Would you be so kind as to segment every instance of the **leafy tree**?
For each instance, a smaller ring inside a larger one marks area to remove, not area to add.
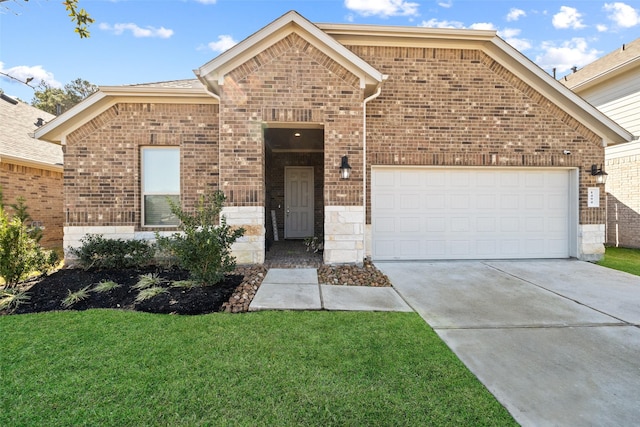
[[[31,105],[42,110],[53,114],[57,114],[57,105],[61,105],[61,112],[65,111],[77,104],[93,93],[99,88],[95,85],[79,77],[63,87],[65,89],[54,88],[43,81],[39,86],[41,89],[35,91]]]
[[[76,26],[74,31],[78,34],[80,38],[87,38],[91,35],[88,30],[88,25],[92,24],[94,20],[83,8],[79,8],[78,5],[79,0],[66,0],[62,2],[62,3],[69,14],[70,19]],[[0,0],[0,4],[1,3],[9,1],[10,0]],[[23,0],[26,2],[29,0]]]

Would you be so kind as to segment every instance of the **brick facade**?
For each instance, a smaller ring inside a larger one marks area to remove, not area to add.
[[[607,192],[607,226],[606,241],[607,245],[635,248],[640,248],[640,192],[634,183],[640,182],[640,155],[635,154],[622,157],[609,158],[605,164],[605,169],[609,175],[606,186]]]
[[[219,183],[218,156],[218,105],[164,104],[118,104],[69,135],[65,148],[64,176],[64,202],[65,226],[133,226],[135,230],[141,230],[141,215],[140,148],[148,146],[175,146],[180,148],[181,188],[181,201],[186,206],[193,206],[201,193],[218,189]],[[148,232],[154,228],[144,227]]]
[[[599,246],[600,226],[605,223],[605,194],[601,190],[600,208],[587,208],[587,188],[597,186],[589,168],[604,161],[602,138],[482,51],[471,49],[370,46],[347,46],[354,54],[385,74],[380,95],[367,104],[365,124],[365,91],[360,78],[294,31],[219,77],[219,104],[180,103],[118,103],[65,137],[65,224],[71,232],[84,232],[84,227],[127,227],[138,233],[153,231],[141,227],[140,148],[146,146],[176,146],[181,148],[181,197],[184,207],[192,207],[199,194],[211,189],[221,189],[227,195],[227,211],[237,226],[246,220],[247,235],[236,248],[247,262],[262,262],[265,242],[273,237],[270,209],[276,210],[279,227],[284,223],[283,210],[275,207],[283,204],[285,166],[314,166],[315,175],[315,234],[325,234],[326,262],[361,261],[365,251],[366,224],[371,224],[370,179],[372,165],[466,166],[555,168],[578,169],[579,226],[575,234],[584,232],[589,245]],[[274,153],[264,143],[264,129],[272,123],[282,127],[304,124],[324,129],[323,153]],[[347,154],[352,168],[350,180],[341,180],[338,173],[341,157]],[[363,186],[365,153],[366,157],[366,201]],[[366,153],[362,150],[366,126]]]
[[[601,208],[586,208],[587,187],[595,185],[595,179],[587,172],[593,164],[601,164],[604,157],[601,139],[483,53],[476,50],[355,46],[350,49],[375,67],[387,71],[389,78],[384,82],[381,95],[367,105],[367,166],[375,165],[575,167],[580,168],[580,224],[603,224],[605,216],[604,195],[601,191]],[[367,223],[370,223],[370,190],[367,196]],[[366,187],[370,189],[370,170]],[[571,155],[562,154],[564,150],[571,150]]]
[[[5,205],[13,204],[19,196],[24,197],[30,215],[33,221],[41,223],[44,228],[43,237],[40,243],[47,248],[62,248],[63,234],[63,202],[62,198],[63,174],[59,172],[1,162],[0,167],[0,187],[2,191]]]

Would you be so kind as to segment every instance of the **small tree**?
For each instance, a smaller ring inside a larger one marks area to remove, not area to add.
[[[174,202],[170,200],[171,209],[181,222],[180,227],[181,233],[175,233],[168,237],[163,237],[156,233],[156,237],[159,247],[170,255],[175,257],[179,266],[189,271],[193,280],[197,281],[203,285],[212,285],[221,281],[226,273],[233,271],[236,265],[236,260],[231,254],[230,248],[233,243],[244,234],[245,230],[241,228],[234,229],[226,223],[226,217],[219,215],[226,199],[222,191],[217,191],[212,194],[200,197],[198,204],[193,212],[187,212]]]
[[[55,262],[55,252],[47,251],[41,247],[19,215],[9,218],[2,202],[2,197],[0,192],[0,277],[5,280],[4,288],[13,289],[20,281],[25,279],[31,272],[48,270]],[[18,204],[24,207],[23,216],[27,211],[23,201]]]

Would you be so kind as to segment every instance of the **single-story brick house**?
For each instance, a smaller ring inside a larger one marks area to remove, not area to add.
[[[218,188],[228,196],[224,212],[230,224],[243,226],[248,232],[232,249],[240,263],[262,263],[265,255],[265,243],[276,235],[289,239],[323,235],[325,263],[359,263],[368,255],[375,260],[410,259],[563,258],[598,259],[604,251],[604,195],[591,172],[591,165],[604,163],[604,146],[631,140],[628,132],[551,77],[490,31],[312,23],[292,10],[195,71],[196,79],[133,86],[101,87],[100,91],[37,131],[36,136],[63,145],[65,152],[65,245],[75,246],[86,232],[118,237],[149,238],[156,230],[171,231],[176,224],[167,212],[167,195],[191,207],[201,193]],[[345,180],[340,169],[346,160],[351,175]]]
[[[43,228],[43,236],[40,242],[46,248],[61,248],[63,244],[63,199],[62,195],[63,179],[63,153],[60,145],[32,138],[37,127],[53,119],[55,116],[8,96],[0,92],[0,190],[2,191],[5,205],[14,204],[18,197],[24,197],[30,215],[34,223]]]
[[[605,147],[605,161],[604,166],[609,175],[605,186],[607,214],[606,243],[610,245],[628,247],[640,248],[640,143],[638,139],[640,135],[640,38],[626,44],[560,80],[564,84],[634,135],[635,140],[624,144]]]

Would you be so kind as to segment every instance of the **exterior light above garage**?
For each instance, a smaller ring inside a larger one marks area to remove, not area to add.
[[[348,163],[348,158],[347,156],[343,156],[341,160],[340,173],[341,180],[342,179],[349,179],[350,175],[351,167]]]
[[[603,172],[602,166],[598,167],[595,163],[591,167],[591,175],[596,177],[596,183],[599,184],[605,184],[607,179],[608,174],[604,171]]]

